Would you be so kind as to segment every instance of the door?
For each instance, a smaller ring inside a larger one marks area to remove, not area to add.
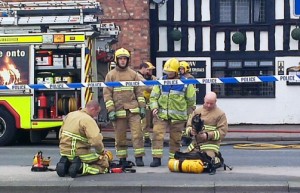
[[[190,63],[191,70],[191,74],[196,78],[206,78],[206,61],[188,61],[189,65]],[[206,93],[206,85],[204,84],[197,84],[196,87],[196,104],[198,105],[202,105],[204,102],[204,97]]]

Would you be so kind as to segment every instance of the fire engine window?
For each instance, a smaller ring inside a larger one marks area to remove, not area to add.
[[[250,82],[255,80],[254,76],[259,76],[274,75],[275,71],[274,62],[272,61],[223,61],[226,65],[225,66],[219,65],[222,61],[213,61],[212,64],[212,78],[233,77],[249,77],[244,79],[245,81],[244,83],[216,84],[212,84],[212,91],[216,92],[219,98],[275,98],[275,82]]]

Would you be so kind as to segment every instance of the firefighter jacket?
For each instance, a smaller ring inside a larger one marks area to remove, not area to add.
[[[150,95],[153,88],[153,86],[148,86],[144,88],[143,94],[147,104],[149,103]],[[145,79],[143,75],[144,74],[141,74],[138,70],[137,72],[138,74],[140,79],[144,81],[149,80],[155,80],[157,79],[154,75],[150,75],[152,76],[148,79]]]
[[[108,113],[114,111],[115,111],[118,118],[126,118],[126,110],[128,110],[132,113],[139,113],[141,108],[145,108],[145,99],[143,95],[144,88],[139,86],[133,86],[119,87],[106,87],[103,89],[104,95],[104,100]],[[135,71],[128,67],[124,69],[122,69],[117,66],[116,68],[112,70],[106,75],[105,82],[126,81],[140,81],[142,80]]]
[[[186,121],[188,117],[188,109],[195,107],[196,101],[195,89],[194,89],[193,85],[155,85],[151,93],[150,98],[150,106],[151,110],[158,109],[158,117],[164,120],[177,121]],[[165,80],[167,79],[167,76],[163,76],[162,79]],[[184,79],[184,76],[179,78]]]
[[[84,109],[72,112],[69,113],[65,118],[62,126],[59,133],[59,138],[60,142],[59,146],[61,155],[64,155],[70,157],[74,157],[78,155],[87,155],[92,153],[91,148],[93,146],[98,154],[103,154],[104,150],[104,146],[102,141],[103,137],[97,124],[95,120],[87,113],[85,107]]]
[[[217,106],[213,109],[209,111],[204,108],[201,106],[194,111],[190,117],[187,123],[187,128],[185,132],[190,133],[192,126],[191,122],[192,118],[195,114],[201,114],[201,118],[204,122],[204,128],[203,132],[207,132],[208,134],[208,139],[206,142],[199,144],[200,146],[200,150],[211,150],[215,152],[219,152],[220,146],[221,141],[223,140],[228,131],[228,125],[226,116],[224,112],[219,108]],[[194,145],[193,143],[187,148],[191,151],[194,147]]]

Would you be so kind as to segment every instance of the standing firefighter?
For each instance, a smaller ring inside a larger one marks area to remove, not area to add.
[[[153,116],[152,116],[149,104],[150,95],[153,87],[151,86],[147,86],[149,87],[146,87],[143,93],[146,101],[146,117],[141,121],[142,125],[142,128],[144,137],[144,141],[145,145],[151,145],[150,130],[152,123]],[[141,79],[146,80],[156,80],[157,78],[152,74],[152,70],[156,68],[149,62],[145,62],[140,65],[140,69],[137,71]]]
[[[184,76],[185,78],[190,79],[194,79],[194,76],[190,74],[190,67],[189,63],[185,61],[181,61],[180,64],[180,74]]]
[[[104,88],[104,100],[108,113],[109,120],[112,121],[115,131],[115,139],[116,155],[120,160],[120,164],[125,163],[128,155],[127,149],[128,149],[127,145],[126,134],[127,128],[129,127],[131,131],[132,140],[136,162],[136,166],[144,166],[143,157],[145,153],[142,130],[141,129],[141,118],[145,118],[145,100],[143,94],[143,87],[138,87],[128,86],[126,87],[118,87],[110,88],[108,87]],[[116,50],[115,55],[116,68],[112,70],[106,75],[105,82],[126,81],[137,81],[141,80],[138,75],[135,71],[128,67],[130,58],[130,54],[129,51],[123,48]]]
[[[65,117],[63,124],[60,130],[59,137],[59,143],[60,153],[62,157],[56,167],[57,174],[61,177],[64,177],[67,173],[73,178],[75,178],[77,174],[96,174],[107,173],[109,165],[108,160],[109,156],[112,160],[112,154],[109,155],[104,149],[103,141],[103,137],[95,120],[94,120],[98,115],[101,109],[99,104],[97,101],[91,100],[86,104],[86,108],[77,111],[71,112]],[[91,147],[95,148],[96,152],[91,151]]]
[[[189,79],[194,79],[194,76],[190,74],[191,69],[189,63],[185,61],[181,61],[180,64],[180,74],[186,78]],[[192,142],[192,138],[188,135],[186,135],[185,129],[182,134],[182,145],[188,145]],[[188,112],[189,116],[192,112]],[[193,108],[192,110],[194,110]]]
[[[188,118],[188,111],[194,107],[196,102],[195,91],[193,85],[169,85],[157,86],[157,85],[153,87],[150,98],[150,107],[153,113],[154,117],[154,124],[153,131],[152,148],[153,162],[149,165],[152,167],[157,167],[161,165],[161,159],[163,155],[163,149],[164,137],[167,127],[170,131],[170,141],[169,158],[173,158],[176,151],[180,151],[182,131],[184,127]],[[167,61],[164,66],[164,72],[166,75],[162,77],[163,80],[174,79],[180,79],[185,78],[179,75],[179,62],[176,58],[172,58]]]

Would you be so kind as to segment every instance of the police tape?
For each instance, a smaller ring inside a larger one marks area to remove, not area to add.
[[[276,76],[258,76],[236,77],[210,78],[183,79],[154,80],[142,81],[129,81],[107,82],[101,82],[79,83],[68,83],[46,84],[32,84],[24,85],[26,84],[10,85],[1,85],[0,90],[18,90],[35,89],[39,90],[40,89],[74,89],[96,87],[111,87],[134,86],[143,86],[166,85],[172,85],[195,84],[226,84],[249,83],[257,83],[261,82],[263,83],[268,82],[283,81],[296,82],[300,82],[300,75],[278,75]]]

